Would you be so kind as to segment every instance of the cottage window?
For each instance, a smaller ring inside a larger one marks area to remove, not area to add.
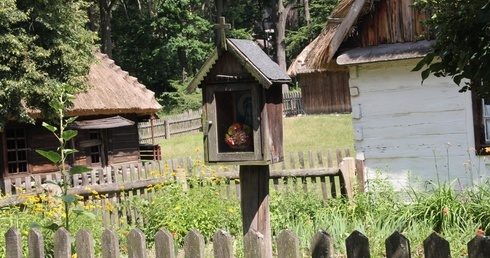
[[[91,164],[98,163],[100,163],[101,155],[100,157],[101,151],[101,146],[99,145],[95,145],[90,147],[90,158]],[[100,130],[91,130],[90,133],[90,138],[91,140],[95,140],[100,139]]]
[[[14,128],[7,128],[5,132],[6,132],[6,146],[7,157],[8,173],[14,174],[15,173],[28,172],[27,165],[27,155],[28,150],[27,145],[25,128],[21,127]]]
[[[484,137],[485,145],[490,145],[490,98],[486,98],[482,99],[482,120],[484,131]]]

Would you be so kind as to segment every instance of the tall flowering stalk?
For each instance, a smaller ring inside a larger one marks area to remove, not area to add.
[[[65,84],[59,88],[58,97],[50,101],[50,105],[55,111],[59,126],[55,126],[44,122],[42,124],[45,128],[52,132],[58,141],[59,145],[56,151],[35,150],[36,152],[51,161],[58,168],[61,173],[62,178],[60,182],[52,181],[46,181],[46,183],[58,185],[62,190],[61,196],[58,197],[63,201],[65,219],[64,217],[65,227],[69,232],[70,225],[69,218],[71,206],[77,203],[77,196],[68,193],[71,184],[70,179],[71,179],[70,175],[78,174],[90,171],[90,169],[84,166],[68,166],[66,159],[69,155],[77,152],[77,149],[67,148],[66,144],[72,139],[77,136],[78,132],[75,130],[68,129],[68,125],[74,122],[77,117],[73,117],[65,118],[65,112],[69,104],[74,99],[74,95],[70,94],[71,87]],[[53,224],[48,227],[56,229],[60,227],[59,225],[53,225]],[[79,211],[75,210],[73,211],[77,214],[86,213],[82,210]]]

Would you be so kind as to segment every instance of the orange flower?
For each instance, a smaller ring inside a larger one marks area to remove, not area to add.
[[[449,211],[449,209],[448,208],[444,208],[442,211],[443,214],[447,214]]]
[[[477,235],[484,235],[485,232],[483,231],[485,230],[479,229],[477,231]]]

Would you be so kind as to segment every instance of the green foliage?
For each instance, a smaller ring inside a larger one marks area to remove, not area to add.
[[[287,31],[286,38],[287,48],[286,46],[287,55],[289,59],[293,59],[300,54],[303,49],[315,38],[319,35],[331,13],[333,9],[337,4],[340,0],[330,0],[326,1],[320,0],[313,0],[309,2],[310,10],[311,21],[308,25],[305,19],[304,15],[300,16],[300,20],[297,27],[292,27]],[[304,13],[304,6],[300,6],[297,10],[301,13]]]
[[[490,94],[490,72],[487,68],[490,63],[490,16],[488,15],[490,11],[490,1],[486,0],[476,0],[454,1],[446,0],[442,1],[434,0],[417,0],[413,6],[425,12],[431,12],[434,14],[424,22],[435,32],[436,43],[433,46],[433,51],[420,61],[414,69],[416,72],[422,69],[422,80],[426,80],[431,73],[437,77],[446,76],[451,76],[454,82],[458,85],[464,84],[459,91],[474,90],[481,95],[486,95]]]
[[[181,84],[186,82],[188,77],[197,72],[212,50],[212,24],[204,18],[201,9],[202,5],[201,1],[191,0],[182,1],[172,0],[156,1],[147,5],[155,8],[148,13],[142,13],[140,5],[136,2],[128,2],[124,6],[120,6],[113,11],[113,41],[116,46],[113,52],[115,61],[126,70],[138,79],[158,96],[164,92],[174,92],[179,89],[174,87],[177,81]]]
[[[177,114],[182,113],[189,110],[197,110],[201,108],[202,104],[202,100],[201,89],[196,89],[196,91],[192,93],[187,93],[187,85],[182,83],[182,81],[175,80],[171,80],[170,83],[172,88],[176,89],[175,91],[162,93],[161,97],[158,99],[160,103],[164,103],[161,112],[164,114]]]
[[[87,20],[87,1],[67,1],[17,0],[5,0],[0,7],[0,102],[2,106],[0,110],[0,131],[8,119],[15,119],[21,121],[30,120],[22,104],[32,109],[41,110],[45,118],[54,117],[54,115],[48,103],[55,97],[56,88],[63,84],[70,84],[74,93],[86,90],[86,76],[94,59],[93,53],[94,49],[95,34],[85,28]]]
[[[417,220],[424,220],[431,226],[434,231],[441,233],[449,231],[455,228],[462,230],[467,227],[468,221],[472,221],[473,219],[467,208],[470,200],[465,192],[456,192],[453,188],[454,181],[450,184],[445,183],[440,185],[430,182],[430,187],[433,187],[429,191],[415,192],[411,195],[411,201],[414,205],[411,205],[410,215]]]
[[[72,90],[72,86],[64,84],[60,87],[54,89],[55,97],[51,99],[50,104],[58,118],[58,127],[49,124],[44,121],[42,125],[48,130],[53,133],[59,143],[59,146],[56,153],[55,151],[36,150],[37,153],[49,160],[57,167],[61,174],[62,178],[60,182],[48,182],[57,185],[62,189],[62,195],[57,197],[62,200],[64,208],[64,226],[69,232],[70,228],[70,210],[72,209],[72,205],[77,205],[78,199],[73,194],[69,194],[68,191],[70,187],[70,175],[74,174],[78,174],[91,171],[92,170],[84,166],[67,167],[66,158],[77,151],[76,149],[70,149],[66,147],[66,144],[77,135],[77,131],[73,130],[68,130],[67,128],[77,117],[65,118],[64,115],[70,101],[75,97],[71,94]],[[44,226],[50,229],[56,230],[61,226],[55,222],[50,221],[49,224]],[[79,212],[75,212],[76,215],[83,215],[88,213],[81,211]]]
[[[215,178],[201,179],[195,176],[190,176],[188,179],[186,190],[183,190],[183,184],[178,181],[165,181],[161,184],[153,186],[154,192],[154,197],[151,202],[142,201],[140,202],[142,214],[144,214],[145,222],[144,232],[149,236],[154,235],[159,229],[164,228],[170,231],[173,235],[177,243],[182,246],[185,235],[192,229],[197,229],[205,238],[208,243],[211,238],[219,229],[223,229],[235,236],[240,235],[241,229],[241,219],[239,203],[235,200],[229,199],[225,196],[221,196],[220,192],[224,189],[220,182],[223,179]]]

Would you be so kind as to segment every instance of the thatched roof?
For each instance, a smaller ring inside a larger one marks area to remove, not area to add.
[[[334,55],[337,51],[339,47],[351,30],[352,26],[356,23],[357,19],[372,9],[373,0],[341,0],[339,4],[333,10],[330,17],[326,23],[319,36],[308,45],[292,63],[288,70],[288,74],[291,76],[296,76],[296,74],[313,72],[322,70],[326,70],[332,65],[336,65],[330,63]]]
[[[104,54],[96,53],[96,57],[100,60],[91,66],[88,78],[88,82],[92,87],[85,93],[78,94],[73,102],[74,106],[67,114],[67,116],[109,115],[122,114],[136,114],[140,116],[156,113],[161,107],[154,97],[154,92],[149,90],[134,77],[130,76],[127,72],[123,70]]]

